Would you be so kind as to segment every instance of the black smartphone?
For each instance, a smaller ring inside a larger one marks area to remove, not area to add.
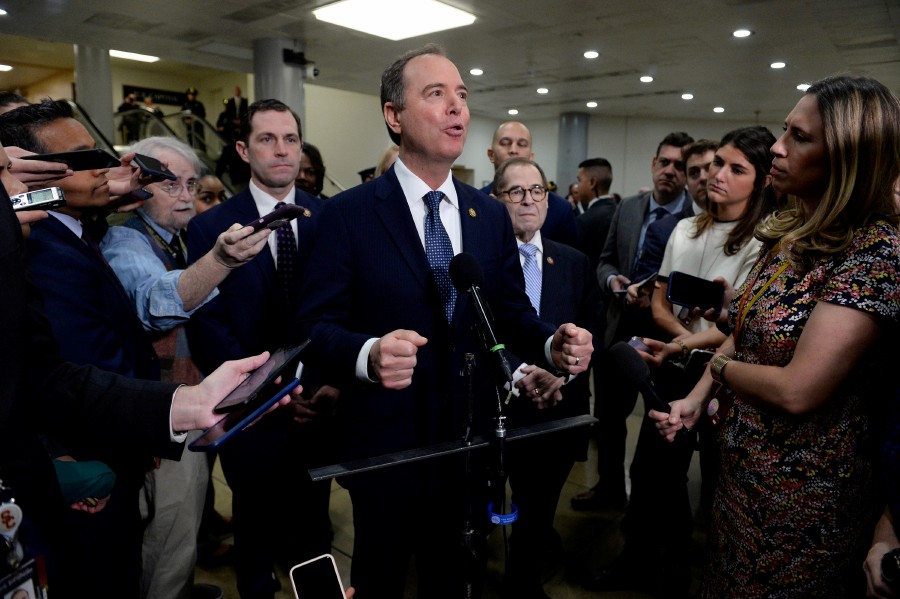
[[[177,180],[177,176],[168,169],[158,160],[152,157],[136,153],[133,159],[133,163],[141,169],[145,173],[159,179],[164,179],[173,181]]]
[[[724,300],[724,287],[718,283],[676,271],[672,271],[669,275],[666,297],[670,303],[691,308],[699,308],[705,311],[711,308],[717,311],[721,310]]]
[[[272,392],[269,388],[273,382],[307,345],[308,341],[299,345],[288,348],[283,348],[273,351],[267,361],[253,372],[214,408],[215,413],[228,413],[254,403],[259,399],[265,399],[266,394]]]
[[[274,230],[279,228],[283,225],[291,220],[300,216],[300,215],[309,216],[309,212],[307,208],[294,204],[286,204],[255,220],[244,225],[245,226],[253,227],[255,232],[265,227]]]
[[[48,188],[27,192],[15,195],[10,197],[14,211],[41,210],[45,210],[66,205],[65,196],[63,190],[59,187]]]
[[[300,384],[298,379],[294,378],[286,383],[268,386],[270,393],[259,397],[266,397],[264,401],[247,404],[242,408],[228,414],[211,427],[205,430],[201,436],[196,439],[189,445],[189,449],[196,452],[216,451],[225,443],[246,428],[260,417],[282,397],[290,392]]]
[[[100,148],[93,149],[79,150],[74,151],[44,154],[38,154],[22,156],[21,159],[26,160],[36,160],[54,162],[63,162],[73,171],[91,170],[109,168],[120,166],[121,160],[105,150]]]
[[[332,555],[325,554],[294,566],[290,571],[290,576],[296,599],[344,599],[345,593],[336,564]]]

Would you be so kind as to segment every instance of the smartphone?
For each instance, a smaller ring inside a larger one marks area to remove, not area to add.
[[[690,308],[699,308],[705,311],[711,308],[718,311],[723,307],[724,297],[724,287],[718,283],[676,271],[672,271],[669,276],[666,294],[667,299],[670,303]]]
[[[650,347],[645,344],[641,337],[633,336],[627,343],[632,347],[638,350],[642,351],[646,353],[652,353]]]
[[[261,402],[248,403],[242,408],[228,414],[211,427],[205,430],[201,436],[196,439],[189,445],[189,449],[196,452],[216,451],[229,440],[242,431],[260,417],[283,396],[289,393],[300,384],[298,379],[294,378],[286,383],[270,386],[271,393],[264,396],[265,400]]]
[[[26,160],[37,160],[53,162],[64,162],[72,171],[78,171],[110,168],[120,166],[121,160],[105,150],[100,148],[93,149],[81,150],[66,152],[43,154],[38,154],[22,156],[21,159]]]
[[[140,168],[143,173],[147,174],[159,179],[164,179],[173,181],[177,180],[177,176],[168,169],[158,160],[152,157],[136,153],[133,159],[133,163]]]
[[[684,368],[685,378],[687,380],[694,381],[694,385],[700,379],[705,369],[706,365],[714,355],[713,351],[698,349],[693,349],[690,354]]]
[[[290,571],[290,576],[296,599],[344,599],[345,593],[335,561],[331,554],[325,554],[294,566]]]
[[[289,221],[301,215],[309,216],[307,208],[293,204],[286,204],[255,220],[244,225],[251,227],[256,231],[266,227],[272,230],[276,230]]]
[[[66,205],[66,202],[63,190],[59,187],[52,187],[18,194],[10,197],[14,211],[39,210],[45,210]]]
[[[215,413],[227,413],[237,410],[253,403],[271,392],[269,388],[273,382],[307,345],[309,340],[299,345],[288,348],[283,348],[273,351],[267,361],[253,372],[214,408]]]

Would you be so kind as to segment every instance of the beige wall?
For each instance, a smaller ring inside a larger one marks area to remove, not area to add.
[[[361,182],[357,171],[375,166],[382,152],[391,142],[384,126],[377,93],[363,94],[306,84],[306,120],[303,124],[303,139],[317,145],[322,153],[328,175],[343,187],[351,187]],[[660,140],[671,131],[684,130],[696,138],[706,137],[716,139],[733,129],[755,123],[718,118],[684,121],[594,115],[589,122],[587,158],[601,156],[612,162],[614,178],[611,190],[625,196],[634,195],[640,188],[651,186],[650,162]],[[206,106],[208,120],[214,124],[225,98],[231,97],[234,86],[239,85],[248,99],[253,102],[253,76],[241,73],[221,73],[194,82],[181,77],[114,66],[112,73],[114,106],[121,104],[122,85],[135,85],[179,91],[195,85],[199,91],[199,98]],[[475,186],[481,187],[493,179],[493,167],[485,156],[495,129],[502,120],[473,115],[465,150],[455,165],[473,171]],[[558,118],[532,120],[522,119],[532,132],[535,159],[563,191],[574,180],[576,173],[557,173]],[[62,72],[29,87],[25,92],[29,100],[35,101],[45,97],[71,98],[72,72]],[[340,189],[327,180],[323,192],[333,196]],[[770,130],[777,135],[780,131],[780,123],[768,123]],[[167,113],[180,107],[162,106]]]

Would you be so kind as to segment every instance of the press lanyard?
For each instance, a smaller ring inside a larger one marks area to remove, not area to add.
[[[740,343],[740,333],[744,325],[749,312],[752,307],[771,284],[782,275],[789,265],[790,261],[786,259],[776,272],[772,276],[758,291],[752,298],[750,297],[753,287],[756,283],[759,277],[768,267],[779,251],[780,244],[777,244],[769,253],[766,264],[760,269],[754,279],[747,287],[742,297],[737,313],[734,334],[735,349],[737,350]]]

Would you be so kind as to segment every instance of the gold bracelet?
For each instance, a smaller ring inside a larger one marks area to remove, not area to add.
[[[724,370],[726,366],[733,359],[724,354],[718,354],[710,363],[710,373],[714,381],[724,385],[728,385],[727,384],[724,378]]]
[[[677,344],[681,349],[682,359],[687,359],[690,355],[691,351],[683,341],[679,339],[673,339],[673,343]]]

